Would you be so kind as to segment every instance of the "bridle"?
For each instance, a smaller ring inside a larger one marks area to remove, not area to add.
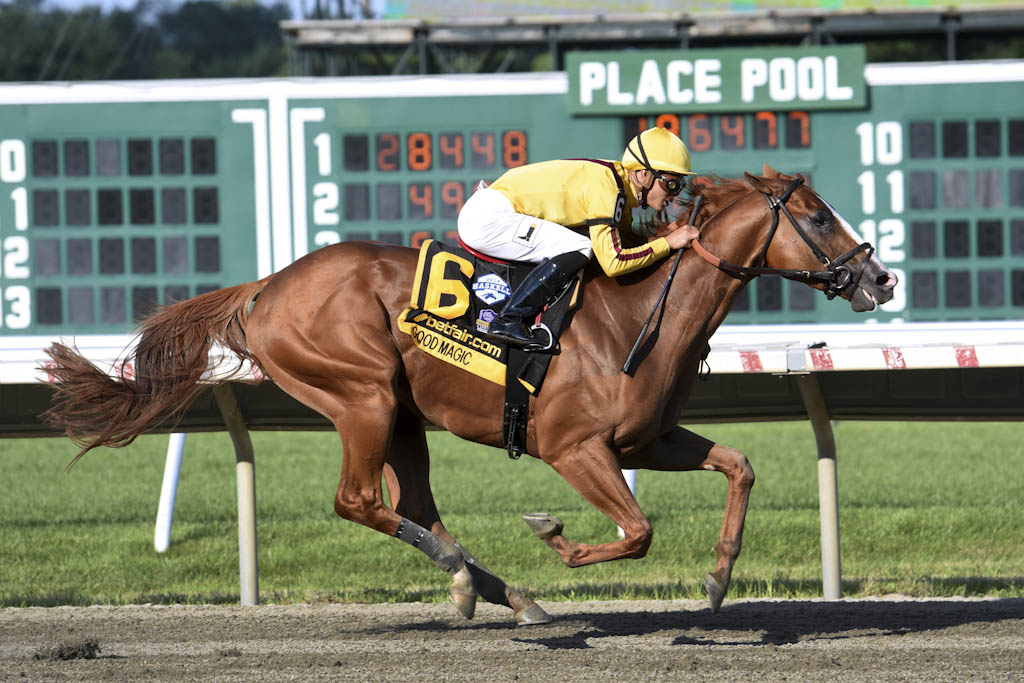
[[[844,265],[860,252],[866,252],[869,259],[875,250],[869,243],[864,242],[834,259],[829,258],[801,227],[788,208],[787,203],[795,190],[805,181],[800,176],[791,182],[782,195],[760,192],[767,200],[772,217],[769,233],[756,263],[760,264],[765,262],[767,252],[780,223],[779,212],[783,213],[800,236],[827,270],[821,271],[770,268],[758,265],[752,267],[736,265],[712,254],[695,238],[691,243],[692,248],[705,260],[722,271],[737,277],[746,276],[775,275],[809,284],[824,284],[823,291],[830,300],[858,282],[860,277],[855,279],[851,270]],[[656,312],[664,300],[676,273],[683,251],[679,250],[657,301],[641,330],[621,369],[623,373],[631,374],[636,370],[632,366],[633,360]],[[704,198],[698,194],[691,207],[689,225],[695,225]]]
[[[830,258],[805,231],[789,210],[787,203],[794,191],[805,181],[799,177],[793,180],[781,195],[761,192],[767,201],[772,217],[769,233],[756,263],[761,264],[765,262],[767,252],[779,225],[779,213],[783,213],[798,234],[809,247],[816,257],[827,269],[818,271],[773,268],[761,266],[742,266],[731,263],[711,253],[695,239],[692,243],[694,251],[716,268],[736,276],[775,275],[809,284],[821,284],[828,299],[832,299],[860,281],[845,264],[860,252],[866,252],[869,259],[875,250],[868,242],[864,242],[834,259]]]

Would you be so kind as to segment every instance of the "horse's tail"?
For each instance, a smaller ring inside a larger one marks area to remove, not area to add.
[[[166,416],[178,417],[205,388],[200,381],[211,368],[210,351],[214,344],[219,344],[258,367],[259,363],[247,348],[245,326],[250,304],[267,283],[266,279],[208,293],[159,309],[141,324],[137,344],[115,377],[97,367],[74,348],[55,342],[46,351],[51,360],[45,367],[55,391],[51,408],[42,416],[47,422],[60,428],[82,449],[70,463],[69,467],[90,450],[98,446],[122,447],[128,445],[141,433]],[[221,383],[231,376],[220,376]]]

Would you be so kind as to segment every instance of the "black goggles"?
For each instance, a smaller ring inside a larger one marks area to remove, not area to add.
[[[658,171],[651,171],[664,188],[669,196],[677,196],[686,186],[686,181],[682,178],[667,178]]]

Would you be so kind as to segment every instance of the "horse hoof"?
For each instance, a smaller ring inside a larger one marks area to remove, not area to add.
[[[472,577],[467,566],[463,566],[460,570],[453,575],[451,585],[449,591],[450,598],[461,614],[468,620],[474,617],[477,598],[477,594],[472,582]]]
[[[529,606],[516,611],[514,615],[518,625],[524,626],[546,624],[552,622],[552,617],[538,605],[530,601]]]
[[[713,575],[709,573],[704,578],[702,586],[708,598],[710,608],[712,613],[717,613],[721,606],[726,592]]]
[[[564,527],[564,523],[558,518],[547,513],[527,513],[522,516],[524,520],[538,537],[546,541],[557,535],[560,535]]]

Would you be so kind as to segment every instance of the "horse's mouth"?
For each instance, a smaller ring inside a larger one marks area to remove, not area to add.
[[[859,283],[850,296],[851,309],[855,312],[868,312],[893,299],[895,287],[898,281],[896,275],[873,259],[867,263]]]
[[[879,303],[873,294],[867,291],[862,287],[858,287],[854,292],[850,299],[851,307],[854,312],[868,312],[874,310]]]

